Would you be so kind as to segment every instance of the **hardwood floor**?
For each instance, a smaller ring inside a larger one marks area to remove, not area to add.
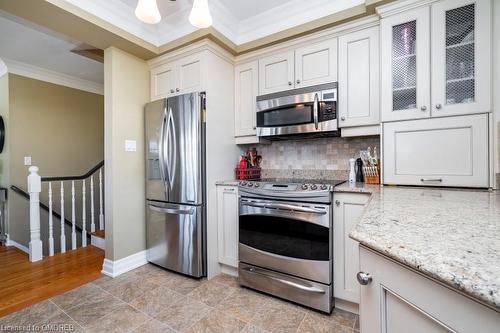
[[[0,317],[19,310],[41,301],[70,290],[101,277],[101,273],[104,256],[104,251],[93,246],[89,246],[64,253],[57,254],[52,257],[46,257],[41,261],[33,263],[29,262],[27,254],[14,247],[0,246]]]

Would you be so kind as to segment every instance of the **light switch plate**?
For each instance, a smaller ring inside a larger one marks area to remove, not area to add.
[[[27,166],[31,166],[32,162],[31,156],[25,156],[24,159],[24,165]]]
[[[125,140],[125,151],[130,152],[135,152],[137,149],[137,145],[135,140]]]

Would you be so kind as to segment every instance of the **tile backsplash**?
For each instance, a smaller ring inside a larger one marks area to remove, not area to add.
[[[262,157],[263,177],[274,177],[279,176],[280,171],[285,173],[282,177],[303,178],[309,175],[313,178],[337,178],[342,175],[345,175],[349,167],[348,158],[355,158],[359,157],[359,151],[368,147],[377,147],[377,151],[380,158],[380,136],[371,136],[369,137],[343,138],[337,137],[278,141],[274,141],[270,144],[257,145],[256,147]]]

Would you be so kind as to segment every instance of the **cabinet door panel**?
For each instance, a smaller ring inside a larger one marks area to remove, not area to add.
[[[488,117],[485,113],[480,115],[440,118],[384,124],[384,183],[391,184],[437,186],[458,186],[489,187],[488,136]]]
[[[370,195],[364,194],[342,193],[334,193],[334,199],[335,203],[334,212],[334,297],[356,303],[359,303],[359,285],[356,279],[356,275],[359,270],[359,243],[350,238],[349,234],[355,227],[364,210],[364,206],[368,201]]]
[[[360,307],[360,332],[371,333],[390,332],[394,333],[403,332],[417,333],[424,332],[446,332],[479,333],[496,332],[500,326],[500,314],[493,310],[463,295],[428,278],[363,247],[360,247],[360,271],[368,273],[372,276],[372,281],[367,285],[361,286]]]
[[[381,111],[382,121],[389,121],[425,118],[430,117],[430,45],[429,41],[430,31],[430,7],[422,7],[399,14],[381,20]]]
[[[193,92],[200,91],[202,87],[202,60],[200,55],[196,55],[192,56],[186,57],[178,61],[178,87],[180,91],[177,93],[183,94]]]
[[[235,137],[256,135],[255,127],[256,125],[256,97],[258,93],[258,62],[255,61],[250,63],[241,65],[235,67]]]
[[[166,64],[155,68],[151,72],[151,100],[155,100],[171,96],[175,92],[176,80],[174,66],[173,64]]]
[[[270,56],[259,60],[259,94],[265,94],[292,89],[294,88],[294,52],[292,51]]]
[[[374,27],[339,37],[339,109],[340,127],[361,126],[379,124],[380,120],[379,101],[379,81],[380,77],[379,64],[379,27]]]
[[[218,231],[218,257],[220,263],[236,268],[238,265],[238,195],[237,186],[217,186],[217,209]]]
[[[487,0],[446,0],[432,4],[432,24],[433,28],[432,43],[432,81],[433,85],[432,96],[432,116],[457,115],[491,111],[490,101],[491,97],[491,14],[491,2]]]
[[[295,87],[302,87],[337,81],[337,39],[334,38],[323,42],[300,48],[295,51]]]

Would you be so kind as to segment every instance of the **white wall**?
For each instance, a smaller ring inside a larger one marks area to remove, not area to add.
[[[144,124],[143,107],[149,100],[149,71],[146,62],[119,49],[112,47],[105,50],[105,154],[105,196],[106,258],[115,261],[141,251],[145,249],[145,209]],[[137,152],[125,152],[123,143],[127,140],[137,140]]]

